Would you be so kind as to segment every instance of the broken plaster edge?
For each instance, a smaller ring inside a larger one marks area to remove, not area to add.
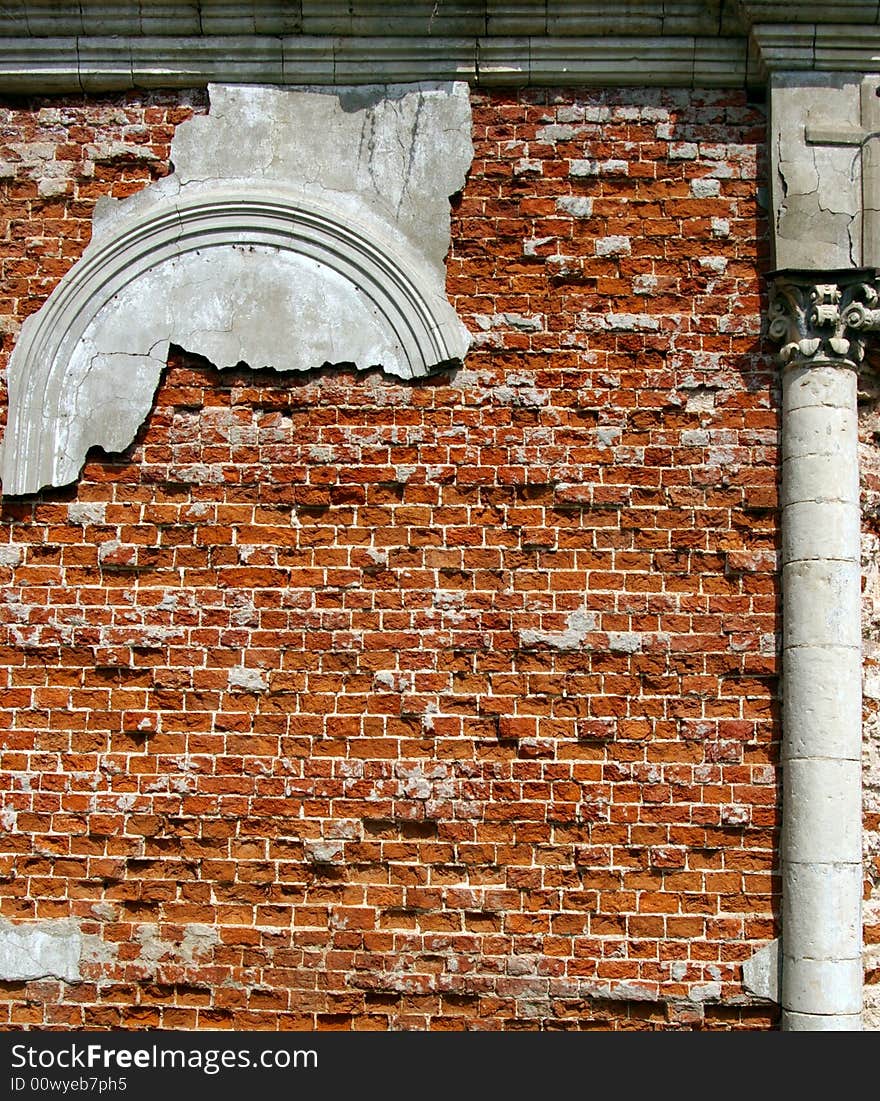
[[[220,369],[239,366],[302,373],[338,364],[412,380],[462,363],[471,336],[447,298],[445,258],[450,246],[450,196],[463,186],[473,157],[469,90],[462,81],[375,86],[333,90],[335,99],[300,94],[319,89],[210,85],[212,110],[180,125],[171,144],[176,173],[119,203],[106,202],[97,212],[92,241],[40,310],[24,322],[9,362],[9,416],[0,459],[4,493],[15,496],[75,482],[92,446],[115,454],[130,446],[150,411],[171,344],[201,356]]]
[[[9,415],[0,458],[0,476],[5,496],[37,492],[47,485],[64,486],[78,478],[90,444],[105,445],[103,438],[74,448],[59,445],[55,428],[70,419],[67,410],[78,382],[67,377],[71,352],[80,343],[105,304],[162,264],[206,247],[259,247],[285,249],[326,266],[370,300],[371,307],[399,337],[405,366],[377,362],[357,365],[363,370],[379,367],[402,378],[422,377],[464,359],[471,336],[437,285],[436,273],[413,254],[408,255],[402,243],[356,222],[349,211],[279,187],[245,192],[217,188],[196,189],[194,195],[181,191],[172,203],[149,204],[130,219],[114,219],[59,284],[42,309],[25,321],[9,362]],[[118,354],[150,358],[152,350],[170,342],[200,354],[183,335],[164,331],[153,333],[147,348],[120,348]],[[149,413],[158,373],[148,401],[142,400],[137,409],[137,423],[127,423],[127,442],[120,440],[119,417],[111,421],[112,451],[123,450]],[[260,364],[281,371],[318,369],[327,363],[323,360],[306,365]]]
[[[27,981],[52,978],[74,983],[81,980],[80,964],[83,951],[83,938],[78,924],[75,919],[13,921],[0,917],[0,981]]]

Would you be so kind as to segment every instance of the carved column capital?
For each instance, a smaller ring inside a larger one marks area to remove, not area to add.
[[[832,362],[858,364],[864,355],[864,333],[880,330],[880,290],[874,269],[849,269],[832,271],[781,271],[770,274],[770,298],[768,310],[768,336],[782,345],[779,355],[783,365],[798,362]]]

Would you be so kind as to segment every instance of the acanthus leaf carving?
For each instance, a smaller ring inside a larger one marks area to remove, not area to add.
[[[880,330],[880,294],[874,282],[874,273],[863,269],[849,271],[827,272],[778,272],[771,279],[767,335],[781,344],[779,357],[783,366],[798,361],[827,361],[858,364],[864,356],[864,334]]]

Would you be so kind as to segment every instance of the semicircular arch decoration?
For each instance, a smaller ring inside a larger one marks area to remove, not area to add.
[[[353,363],[359,368],[380,367],[389,374],[411,379],[463,358],[470,340],[432,271],[402,237],[357,217],[350,206],[321,201],[296,191],[208,189],[159,203],[119,222],[92,243],[42,307],[25,322],[9,364],[9,412],[0,471],[4,494],[25,494],[75,481],[91,445],[118,452],[130,444],[148,413],[172,343],[206,356],[220,368],[241,363],[283,371],[311,369],[329,363]]]

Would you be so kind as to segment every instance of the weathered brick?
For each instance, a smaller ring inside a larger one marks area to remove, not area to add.
[[[13,1027],[353,1029],[775,1027],[772,1013],[743,1001],[741,961],[775,934],[777,791],[775,371],[758,329],[768,234],[755,196],[764,167],[763,113],[740,92],[538,91],[473,93],[475,161],[453,217],[447,290],[476,341],[464,367],[415,385],[331,367],[297,379],[172,356],[138,441],[120,457],[92,454],[76,487],[2,504],[0,633],[6,791],[1,895],[7,918],[80,916],[101,944],[85,986],[37,983],[3,991],[0,1008]],[[203,95],[134,93],[9,106],[1,153],[4,364],[17,329],[84,249],[98,197],[128,194],[167,172],[172,127],[205,107]]]

